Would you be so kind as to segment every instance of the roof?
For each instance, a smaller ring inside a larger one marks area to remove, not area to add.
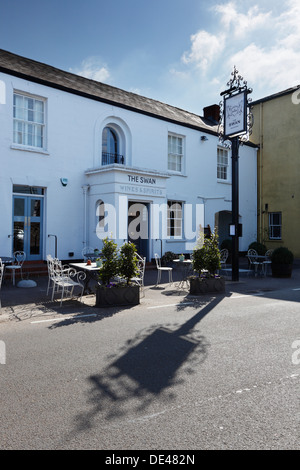
[[[148,98],[99,82],[68,72],[59,69],[46,64],[23,57],[4,50],[0,49],[0,72],[6,73],[12,75],[71,93],[95,100],[110,104],[153,117],[182,125],[190,128],[217,135],[218,131],[218,126],[210,120],[176,107]]]
[[[252,106],[258,104],[274,99],[279,98],[286,95],[290,94],[294,92],[298,89],[300,88],[300,84],[296,86],[292,87],[282,91],[265,97],[258,100],[252,102],[251,104]]]

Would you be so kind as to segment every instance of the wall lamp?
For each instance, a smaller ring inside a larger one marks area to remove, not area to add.
[[[201,136],[201,141],[208,141],[208,140],[207,136]]]
[[[65,186],[63,187],[67,186],[68,182],[68,178],[60,178],[60,179],[62,186]]]

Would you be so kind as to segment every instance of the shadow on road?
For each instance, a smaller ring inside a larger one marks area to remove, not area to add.
[[[106,421],[128,416],[143,414],[149,406],[158,396],[169,405],[175,397],[176,387],[184,382],[186,376],[193,373],[198,365],[204,361],[208,353],[209,343],[196,327],[203,318],[208,314],[221,302],[225,295],[219,295],[215,297],[207,298],[198,303],[197,313],[182,325],[156,325],[139,334],[134,338],[126,343],[117,356],[109,358],[109,365],[100,373],[87,378],[89,389],[87,393],[87,400],[91,410],[76,417],[77,432],[82,431],[93,427],[93,423],[99,416]]]

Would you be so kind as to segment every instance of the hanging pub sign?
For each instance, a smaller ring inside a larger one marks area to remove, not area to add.
[[[231,137],[236,136],[247,133],[247,92],[246,90],[239,93],[225,97],[224,98],[224,136],[228,138]]]

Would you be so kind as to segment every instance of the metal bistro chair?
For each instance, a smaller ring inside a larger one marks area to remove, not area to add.
[[[228,249],[223,249],[220,251],[221,261],[221,269],[224,268],[226,268],[226,263],[229,253]]]
[[[54,271],[57,266],[62,274],[64,272],[67,277],[69,272],[70,268],[69,266],[63,266],[61,262],[58,258],[53,258],[50,254],[48,255],[47,256],[48,278],[47,295],[49,295],[49,291],[52,287],[53,289],[57,288],[57,285],[55,285],[54,278],[55,280]]]
[[[14,259],[14,264],[13,264],[6,266],[6,270],[12,271],[11,272],[13,285],[15,285],[15,271],[20,270],[22,280],[23,278],[22,267],[24,262],[26,258],[26,253],[23,251],[17,251],[13,253]]]
[[[250,268],[252,267],[254,267],[254,273],[256,277],[258,273],[258,269],[260,266],[262,270],[263,268],[263,263],[257,260],[258,254],[255,249],[249,249],[247,253],[247,257],[249,261],[250,265]],[[251,269],[249,270],[248,275],[249,275],[251,271]]]
[[[140,286],[141,290],[141,291],[144,295],[144,278],[146,261],[146,257],[142,257],[138,254],[137,253],[138,263],[138,275],[135,277],[131,278],[131,281],[136,283],[136,284]]]
[[[81,271],[77,271],[70,267],[66,269],[61,263],[60,261],[55,259],[51,268],[51,273],[53,284],[52,294],[51,301],[54,301],[54,293],[61,293],[60,305],[61,307],[64,296],[71,298],[73,297],[73,292],[75,287],[80,289],[80,302],[82,299],[84,288],[84,281],[86,277],[85,273]]]
[[[264,273],[265,277],[267,275],[267,271],[269,264],[270,266],[272,262],[271,259],[273,251],[272,248],[265,253],[266,260],[263,261],[263,265]]]
[[[169,276],[169,283],[171,283],[173,282],[172,278],[172,274],[173,268],[171,267],[161,267],[161,261],[157,253],[155,253],[155,257],[156,265],[158,273],[156,285],[156,287],[161,280],[161,273],[164,272],[168,272]]]

